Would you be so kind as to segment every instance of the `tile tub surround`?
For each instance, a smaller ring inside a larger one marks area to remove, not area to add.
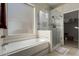
[[[23,50],[28,49],[35,46],[45,43],[47,43],[49,42],[45,39],[47,38],[37,38],[39,39],[35,38],[36,39],[32,39],[21,41],[10,43],[9,44],[4,46],[4,48],[7,50],[3,51],[3,55],[10,55],[18,52]]]

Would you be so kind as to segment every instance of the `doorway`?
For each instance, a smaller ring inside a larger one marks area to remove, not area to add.
[[[65,13],[64,16],[64,45],[73,47],[78,48],[78,11],[71,11],[73,12]]]

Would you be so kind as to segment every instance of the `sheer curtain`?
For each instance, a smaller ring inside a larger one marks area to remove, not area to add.
[[[8,37],[7,41],[9,41],[9,42],[11,41],[24,40],[19,38],[24,38],[24,36],[27,40],[28,36],[30,38],[33,36],[35,36],[34,31],[34,15],[35,17],[34,12],[34,7],[28,4],[18,3],[9,3],[8,2],[6,11],[7,15],[7,19],[8,23],[7,21],[8,27],[7,25],[8,29]]]

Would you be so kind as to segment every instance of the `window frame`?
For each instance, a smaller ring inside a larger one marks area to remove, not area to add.
[[[33,9],[34,16],[33,14],[34,17],[33,22],[33,35],[30,36],[30,34],[28,38],[26,36],[26,39],[34,38],[38,37],[37,36],[37,30],[36,23],[37,25],[36,20],[36,15],[35,11],[36,13],[35,6],[33,4],[29,3],[23,3],[23,4],[31,6]],[[25,39],[19,39],[19,40],[17,39],[21,37],[19,36],[22,36],[22,34],[12,35],[8,35],[8,28],[7,28],[4,33],[6,36],[5,44],[7,42],[12,42],[16,41],[25,40]],[[5,6],[6,4],[6,24],[8,27],[8,4],[6,2]],[[23,34],[25,34],[24,32]],[[27,34],[27,33],[26,32],[26,34]],[[16,37],[15,38],[15,36],[16,36]],[[23,38],[24,37],[22,37],[22,38]]]

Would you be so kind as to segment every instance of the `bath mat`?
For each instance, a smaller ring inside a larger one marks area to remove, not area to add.
[[[55,50],[60,54],[64,54],[63,55],[68,53],[69,49],[68,48],[60,47]]]

